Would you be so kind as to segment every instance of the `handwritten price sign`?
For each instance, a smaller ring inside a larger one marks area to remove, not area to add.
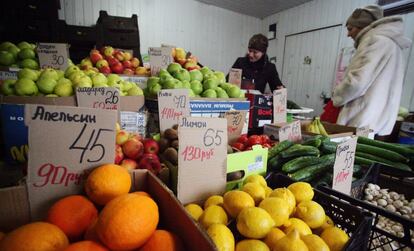
[[[370,132],[371,132],[368,126],[364,126],[366,127],[360,127],[356,129],[356,136],[359,136],[368,137]]]
[[[181,116],[190,116],[189,93],[189,89],[166,89],[160,91],[158,97],[159,118],[160,128],[161,132],[162,132],[176,124],[177,124]]]
[[[101,109],[118,110],[119,106],[120,98],[119,90],[115,88],[93,87],[84,87],[82,88],[77,88],[76,91],[77,102],[79,107],[96,108]]]
[[[242,111],[227,111],[224,116],[227,120],[227,127],[228,137],[229,143],[233,143],[240,136],[244,126],[246,116],[246,112]]]
[[[275,90],[273,94],[273,123],[285,123],[287,118],[287,90],[288,89],[284,88],[283,89]]]
[[[298,142],[301,141],[302,137],[301,132],[301,125],[299,120],[298,120],[291,123],[281,127],[279,130],[279,141],[281,142],[285,140],[289,140],[294,142]]]
[[[46,205],[45,201],[52,202],[66,195],[80,193],[83,189],[84,173],[92,168],[107,163],[113,163],[115,148],[114,142],[115,136],[115,125],[117,118],[117,112],[97,109],[70,107],[61,107],[41,105],[25,105],[25,121],[29,128],[29,141],[28,184],[29,198],[32,217],[42,218],[50,205]]]
[[[178,133],[179,140],[178,173],[177,198],[184,204],[204,199],[209,195],[216,194],[224,192],[226,184],[226,169],[227,147],[227,120],[223,118],[210,118],[182,117],[179,122]]]
[[[150,64],[151,76],[156,76],[159,72],[162,69],[166,69],[170,63],[174,62],[173,61],[171,53],[171,48],[169,47],[150,47],[148,52],[150,59]]]
[[[229,72],[229,83],[231,83],[239,87],[241,87],[242,71],[242,69],[231,68]]]
[[[352,180],[353,174],[353,168],[355,156],[355,152],[357,141],[357,137],[352,137],[351,139],[345,142],[340,144],[337,146],[336,155],[333,173],[333,177],[332,188],[336,190],[349,195],[351,191]]]
[[[56,43],[38,43],[37,47],[37,51],[39,59],[40,67],[43,68],[48,68],[59,69],[64,71],[67,67],[68,65],[68,61],[69,49],[68,44]]]

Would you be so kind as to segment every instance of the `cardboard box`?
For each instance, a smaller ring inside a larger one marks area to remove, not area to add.
[[[204,230],[197,224],[192,219],[171,191],[156,177],[152,173],[145,170],[136,170],[131,173],[131,177],[133,181],[132,191],[142,190],[148,192],[151,196],[158,204],[160,217],[159,227],[165,229],[172,231],[182,238],[186,250],[200,250],[198,251],[216,250],[215,246]],[[27,194],[27,189],[25,185],[0,189],[0,219],[0,228],[4,231],[8,231],[26,223],[30,222],[30,212]]]

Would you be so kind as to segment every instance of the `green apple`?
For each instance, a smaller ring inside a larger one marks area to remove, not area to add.
[[[30,79],[34,81],[36,81],[39,77],[37,71],[27,68],[25,68],[21,70],[17,73],[17,75],[19,79],[24,78]]]
[[[201,68],[200,71],[203,75],[204,76],[208,73],[212,73],[212,71],[206,66],[205,66]]]
[[[172,78],[167,80],[163,83],[163,86],[162,84],[163,89],[174,89],[176,81],[176,79]]]
[[[218,80],[216,76],[213,72],[210,72],[206,73],[204,76],[203,74],[204,80],[211,78],[214,78]]]
[[[91,78],[93,85],[93,86],[100,85],[107,85],[108,80],[107,79],[105,75],[101,73],[96,73],[98,74],[93,75]]]
[[[188,81],[192,80],[191,79],[189,72],[185,69],[179,69],[179,70],[172,73],[173,77],[181,81],[187,80]]]
[[[200,81],[196,80],[193,80],[189,83],[191,84],[191,88],[193,91],[195,95],[199,95],[203,90],[203,86]]]
[[[191,85],[189,81],[185,80],[180,82],[182,82],[182,84],[183,88],[187,89],[191,89]]]
[[[16,45],[8,41],[4,41],[6,42],[2,42],[0,45],[0,51],[6,51],[11,47],[16,47]]]
[[[75,72],[80,72],[80,68],[74,65],[71,65],[67,67],[65,71],[65,77],[68,78],[69,76],[70,75]]]
[[[126,92],[130,91],[128,90],[134,87],[137,86],[135,83],[128,81],[121,81],[121,86],[122,84],[121,90]],[[133,96],[132,94],[131,96]]]
[[[63,83],[72,85],[72,83],[70,79],[64,78],[62,78],[57,81],[58,86],[59,84],[63,84]]]
[[[117,74],[111,74],[107,75],[107,80],[113,82],[118,82],[122,80],[122,78]]]
[[[23,60],[24,59],[35,59],[36,57],[36,55],[34,51],[30,48],[24,48],[23,50],[22,48],[18,54],[18,57]]]
[[[180,80],[176,79],[174,79],[174,89],[179,89],[183,88],[183,84]]]
[[[22,96],[33,96],[38,94],[38,88],[36,84],[33,80],[24,78],[20,78],[22,79],[18,79],[15,84],[15,91],[17,95]]]
[[[174,79],[171,75],[164,75],[160,77],[160,79],[159,83],[162,85],[163,85],[168,81],[170,81]]]
[[[4,80],[2,85],[1,86],[1,92],[2,94],[7,96],[12,95],[14,95],[15,91],[14,90],[14,86],[17,80],[13,79],[8,79]]]
[[[227,83],[223,83],[219,84],[220,87],[226,91],[228,91],[228,90],[232,85],[233,87],[233,84]]]
[[[29,68],[34,70],[38,70],[39,69],[39,65],[37,61],[33,59],[25,59],[19,62],[20,68]]]
[[[47,97],[51,97],[55,98],[60,97],[58,95],[54,94],[48,94],[44,96]]]
[[[0,65],[7,66],[9,66],[16,62],[13,54],[7,51],[0,51]]]
[[[61,97],[65,97],[72,96],[73,94],[73,89],[72,84],[70,80],[65,78],[61,78],[63,79],[60,79],[54,89],[54,93],[59,96]]]
[[[56,70],[51,68],[47,68],[43,70],[40,75],[40,78],[44,78],[53,79],[57,81],[59,78],[59,76]]]
[[[148,87],[149,86],[150,86],[160,82],[160,78],[158,77],[149,77],[146,83]]]
[[[189,71],[191,80],[197,80],[201,82],[203,81],[203,75],[200,70],[194,69],[195,70],[191,70],[190,73]]]
[[[67,78],[71,80],[73,82],[71,83],[78,82],[81,77],[86,76],[84,72],[80,71],[76,71],[72,73],[67,77]]]
[[[195,97],[196,96],[192,89],[189,89],[189,97]]]
[[[84,75],[79,78],[72,80],[72,85],[73,83],[74,88],[83,87],[92,87],[92,81],[89,76]]]
[[[120,96],[128,96],[128,93],[123,91],[121,91],[119,92]]]
[[[64,71],[60,70],[56,70],[56,71],[58,75],[58,80],[64,77]]]
[[[99,83],[97,84],[93,84],[93,87],[110,87],[105,83]]]
[[[183,68],[182,67],[180,64],[176,63],[172,63],[168,65],[167,70],[170,74],[172,74],[177,71]]]
[[[18,53],[20,52],[20,49],[19,48],[15,46],[12,46],[8,48],[7,51],[11,53],[12,54],[13,54],[15,61],[18,57]]]
[[[214,74],[217,78],[220,84],[221,83],[225,83],[225,74],[223,72],[219,71],[215,71]]]
[[[49,94],[53,93],[54,89],[57,84],[57,82],[55,79],[47,77],[41,77],[37,80],[36,84],[38,88],[41,92],[45,94]]]
[[[239,98],[240,96],[240,92],[241,92],[240,88],[234,85],[230,87],[227,91],[228,96],[231,98]]]
[[[209,89],[216,89],[214,88],[218,87],[218,80],[215,78],[209,78],[204,80],[203,85],[204,90]]]
[[[215,90],[217,94],[218,99],[219,98],[229,98],[228,94],[226,93],[227,92],[221,89],[222,90],[216,90],[218,89]]]
[[[128,96],[142,96],[143,94],[143,90],[137,86],[136,85],[134,86],[128,90]]]
[[[121,90],[123,88],[122,85],[122,80],[118,81],[114,80],[108,80],[107,84],[109,87],[118,88],[116,89]]]
[[[67,61],[68,66],[73,66],[74,64],[72,60],[68,58]]]
[[[91,68],[90,68],[86,70],[83,70],[84,73],[91,78],[95,75],[99,73],[100,72],[97,72]]]
[[[240,94],[238,98],[245,98],[245,91],[242,91],[241,89]]]
[[[171,76],[171,74],[165,69],[161,69],[158,75],[158,77],[162,78],[160,77],[164,76]]]
[[[208,89],[204,91],[201,95],[202,97],[213,98],[217,98],[217,94],[215,90],[213,89]]]
[[[22,50],[27,48],[29,49],[33,49],[30,43],[26,42],[27,41],[23,41],[19,43],[18,42],[17,47]]]
[[[158,93],[162,88],[160,84],[155,84],[149,88],[148,93],[151,95],[149,96],[157,97],[158,95]]]

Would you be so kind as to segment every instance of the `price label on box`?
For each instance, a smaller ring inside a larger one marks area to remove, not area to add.
[[[368,137],[370,132],[371,132],[371,131],[368,126],[364,126],[366,127],[360,127],[356,129],[356,136],[359,136]]]
[[[182,117],[178,125],[179,148],[178,159],[178,174],[177,197],[184,204],[191,202],[204,200],[209,196],[215,194],[220,194],[225,191],[226,183],[227,136],[227,120],[223,118],[210,118]]]
[[[37,52],[39,60],[40,68],[48,68],[59,69],[64,71],[68,67],[69,49],[68,44],[58,43],[37,43]]]
[[[333,175],[332,188],[336,190],[349,195],[351,191],[352,180],[353,174],[353,167],[354,163],[356,146],[357,142],[357,137],[353,137],[345,142],[340,144],[337,146],[336,155],[333,171]]]
[[[76,91],[77,103],[79,107],[96,108],[101,109],[118,110],[119,106],[120,98],[119,90],[115,88],[109,87],[83,87],[81,88],[77,88]]]
[[[301,141],[302,137],[301,132],[301,125],[299,120],[293,122],[283,126],[279,129],[279,142],[286,141],[284,140],[289,140],[294,142],[298,142]]]
[[[231,83],[239,87],[241,87],[242,71],[242,69],[232,68],[231,68],[229,72],[229,83]]]
[[[273,94],[273,123],[285,123],[287,120],[287,90],[288,89],[284,88],[283,89],[275,90]]]
[[[181,116],[190,116],[189,91],[188,89],[164,89],[166,90],[161,90],[158,94],[159,123],[160,127],[160,131],[162,132],[176,124],[177,124]]]
[[[246,116],[246,112],[242,111],[227,111],[224,115],[224,116],[227,120],[227,124],[228,140],[229,143],[233,143],[241,134],[243,129]]]
[[[171,52],[171,48],[167,47],[150,47],[148,53],[149,53],[150,61],[151,76],[156,76],[159,72],[162,69],[166,69],[170,63],[171,64],[173,60]]]
[[[28,177],[27,184],[32,219],[43,219],[51,204],[44,204],[45,200],[51,203],[67,195],[82,193],[85,176],[85,172],[89,172],[93,168],[108,163],[113,163],[114,159],[115,146],[114,142],[115,136],[115,124],[117,120],[117,112],[110,110],[57,106],[35,105],[25,105],[25,122],[29,129],[29,148]]]

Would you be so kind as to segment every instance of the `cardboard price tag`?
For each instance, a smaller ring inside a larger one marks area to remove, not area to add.
[[[220,194],[225,191],[226,183],[227,135],[227,120],[223,118],[181,117],[178,129],[179,146],[178,161],[178,173],[177,196],[180,201],[184,204],[191,202],[200,201],[205,199],[212,194]]]
[[[279,129],[279,142],[286,141],[284,140],[289,140],[294,142],[298,142],[301,141],[302,137],[301,132],[301,125],[299,120],[297,120],[293,122],[283,126]]]
[[[353,137],[345,142],[340,144],[337,146],[336,155],[333,171],[333,175],[332,188],[336,190],[349,195],[351,191],[352,180],[353,174],[353,168],[355,156],[355,152],[357,141],[357,137]]]
[[[371,132],[371,131],[368,126],[364,126],[366,127],[360,127],[356,129],[356,136],[359,136],[368,137],[370,132]]]
[[[242,111],[227,111],[224,116],[227,120],[228,141],[230,144],[234,142],[241,135],[244,125],[246,114],[246,112]]]
[[[64,70],[68,67],[69,49],[68,44],[58,43],[37,43],[37,50],[40,66],[40,68],[49,68]]]
[[[150,58],[150,62],[151,76],[156,76],[159,72],[161,69],[165,69],[167,68],[169,64],[173,62],[173,59],[171,53],[171,48],[169,47],[150,47],[148,53]]]
[[[27,185],[32,219],[43,219],[50,205],[58,199],[71,194],[80,194],[83,190],[83,182],[85,178],[85,173],[93,168],[106,163],[113,163],[114,159],[115,146],[114,142],[115,136],[115,124],[117,120],[117,112],[109,110],[59,106],[33,105],[25,105],[25,122],[29,129],[29,147],[28,176]]]
[[[285,123],[287,120],[287,90],[288,89],[284,88],[283,89],[275,90],[273,94],[273,123]]]
[[[114,110],[118,110],[120,101],[120,97],[119,90],[115,88],[109,87],[83,87],[81,88],[77,88],[76,91],[77,103],[79,107],[95,108],[102,109]]]
[[[242,69],[232,68],[231,68],[229,72],[229,83],[231,83],[239,87],[241,87],[242,71]]]
[[[158,94],[158,103],[159,115],[160,131],[162,132],[176,124],[177,124],[181,116],[190,116],[189,91],[188,89],[167,89],[161,90]]]

